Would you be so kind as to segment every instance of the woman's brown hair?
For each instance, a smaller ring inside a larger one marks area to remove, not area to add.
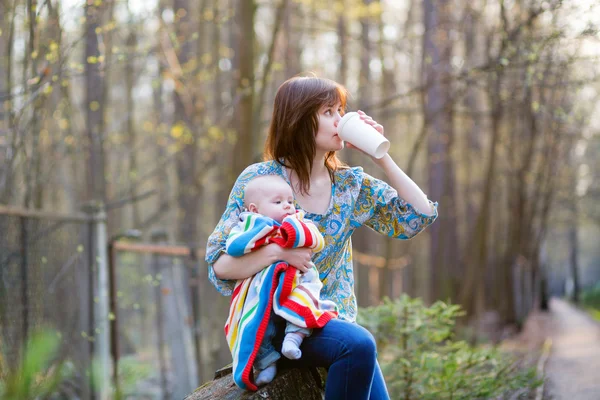
[[[265,160],[274,160],[282,165],[295,171],[299,181],[301,193],[308,193],[310,186],[310,173],[312,169],[316,151],[315,137],[318,129],[318,111],[325,105],[332,106],[341,102],[341,108],[345,109],[347,97],[347,91],[343,86],[332,80],[311,76],[309,77],[294,77],[284,82],[279,88],[275,97],[272,117],[265,146],[264,156]],[[325,158],[325,165],[329,172],[332,182],[334,178],[333,174],[336,170],[346,166],[338,158],[335,151],[330,151]]]

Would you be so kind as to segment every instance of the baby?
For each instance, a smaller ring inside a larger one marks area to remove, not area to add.
[[[242,232],[248,229],[246,224],[248,213],[258,214],[274,221],[272,230],[267,230],[267,237],[281,234],[278,230],[285,218],[296,218],[311,229],[320,240],[315,244],[311,245],[314,251],[319,251],[324,243],[321,235],[312,222],[302,219],[303,212],[297,212],[294,205],[294,197],[292,189],[283,178],[275,175],[259,176],[250,181],[245,188],[244,197],[244,204],[247,211],[240,216],[241,222],[233,228],[228,239],[228,246]],[[275,349],[272,342],[276,330],[272,312],[265,333],[254,362],[254,367],[257,371],[256,385],[263,385],[272,381],[276,374],[276,362],[281,356]],[[313,330],[293,324],[284,316],[286,320],[285,335],[281,351],[284,356],[290,359],[299,359],[302,353],[299,347],[304,339],[311,334]],[[322,286],[315,265],[297,279],[299,284],[310,288],[317,296]],[[324,305],[323,309],[335,310],[335,304],[328,302],[319,302]]]

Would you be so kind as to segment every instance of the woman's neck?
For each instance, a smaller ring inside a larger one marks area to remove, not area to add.
[[[311,182],[321,179],[325,176],[329,176],[329,172],[325,164],[325,153],[321,154],[316,154],[315,159],[314,157],[312,168],[310,172],[310,178]]]
[[[320,184],[324,184],[324,180],[330,181],[330,177],[329,172],[325,164],[325,153],[320,155],[316,155],[313,161],[312,169],[309,172],[310,187],[317,186],[317,188]],[[299,193],[301,192],[299,180],[297,175],[295,171],[291,169],[288,170],[290,181],[292,184],[295,193]]]
[[[310,180],[310,186],[308,192],[302,192],[297,176],[294,171],[291,171],[290,178],[294,192],[297,204],[303,209],[308,212],[318,214],[323,214],[328,210],[331,200],[332,193],[330,189],[332,184],[329,172],[325,164],[324,154],[322,157],[315,157],[309,178]]]

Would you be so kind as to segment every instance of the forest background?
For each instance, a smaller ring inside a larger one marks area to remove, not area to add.
[[[225,206],[234,179],[245,166],[260,160],[275,91],[286,78],[310,72],[344,83],[352,93],[347,110],[363,109],[385,126],[393,157],[439,206],[439,219],[423,234],[408,242],[393,241],[363,229],[354,236],[358,298],[361,307],[378,303],[382,297],[407,293],[430,302],[441,298],[462,305],[474,321],[492,316],[499,330],[520,324],[545,291],[557,295],[576,293],[600,281],[599,134],[600,3],[591,0],[340,0],[325,2],[313,0],[86,0],[0,0],[0,205],[69,214],[92,202],[107,206],[107,238],[114,238],[133,228],[139,231],[138,239],[147,242],[160,230],[164,242],[202,250]],[[227,305],[207,281],[206,266],[201,260],[187,265],[183,280],[194,274],[197,321],[203,321],[204,379],[229,356],[221,334]],[[124,253],[118,271],[131,287],[156,279],[155,275],[137,272],[132,266],[140,260]],[[121,303],[126,321],[151,306],[126,297],[137,292],[123,290]],[[344,150],[341,158],[380,178],[377,168],[365,156]]]

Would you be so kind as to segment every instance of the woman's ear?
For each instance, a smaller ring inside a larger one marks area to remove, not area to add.
[[[255,213],[258,213],[258,209],[256,205],[257,204],[251,203],[248,206],[248,211]]]

